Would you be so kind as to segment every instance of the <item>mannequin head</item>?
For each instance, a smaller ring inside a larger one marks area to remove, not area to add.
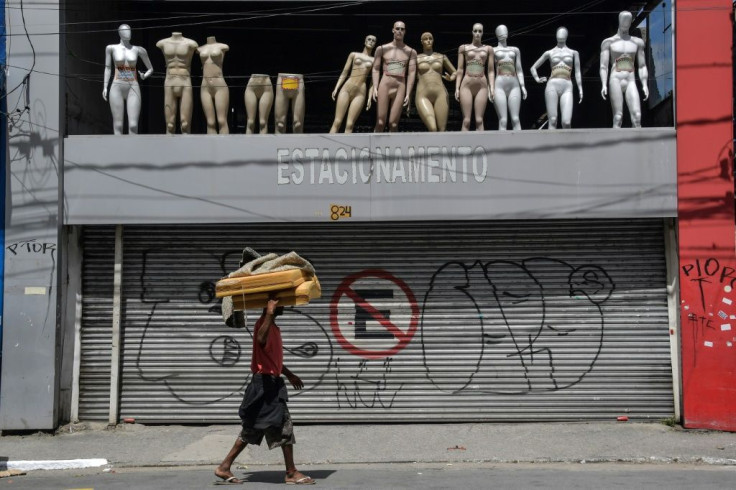
[[[627,11],[622,11],[619,15],[619,28],[624,30],[628,30],[631,26],[633,20],[633,16],[631,12]]]
[[[430,32],[426,32],[421,35],[421,43],[424,51],[432,51],[433,47],[433,36]]]
[[[473,25],[472,29],[473,41],[476,42],[480,43],[482,41],[483,33],[483,25],[479,23],[477,23]]]
[[[403,41],[406,30],[405,24],[401,21],[394,22],[393,29],[392,29],[394,40],[399,41]]]
[[[131,39],[131,29],[129,25],[125,24],[121,24],[118,28],[118,33],[121,40],[126,41],[130,41]]]
[[[556,39],[558,43],[565,43],[568,37],[568,32],[567,28],[563,27],[559,27],[556,32]]]
[[[496,36],[499,41],[506,41],[508,37],[508,30],[506,26],[504,25],[498,25],[495,31]]]
[[[372,35],[369,35],[365,37],[364,46],[370,50],[371,50],[375,47],[377,40],[376,36]]]

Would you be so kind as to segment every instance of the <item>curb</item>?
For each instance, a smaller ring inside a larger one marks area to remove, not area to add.
[[[8,461],[4,463],[5,468],[25,471],[40,470],[82,469],[83,468],[90,468],[103,466],[108,464],[107,459],[75,459],[71,460],[54,460]]]

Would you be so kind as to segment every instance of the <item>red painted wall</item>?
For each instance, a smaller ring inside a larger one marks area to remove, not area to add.
[[[690,428],[707,428],[736,431],[736,252],[734,215],[733,152],[732,8],[731,0],[676,0],[676,45],[676,104],[678,183],[679,257],[680,264],[682,372],[683,394],[683,426]]]

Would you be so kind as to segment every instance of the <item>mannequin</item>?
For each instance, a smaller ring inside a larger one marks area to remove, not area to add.
[[[564,27],[559,27],[556,32],[557,47],[545,52],[534,64],[530,70],[532,75],[537,83],[547,83],[545,90],[545,101],[549,124],[549,129],[556,130],[558,119],[558,101],[560,109],[562,127],[566,129],[571,127],[571,122],[573,107],[573,84],[571,80],[571,74],[573,70],[579,94],[579,104],[583,99],[582,76],[581,77],[580,61],[578,52],[567,47],[568,30]],[[548,59],[550,63],[551,73],[549,78],[538,76],[537,69]]]
[[[374,59],[372,53],[376,43],[376,36],[368,35],[364,41],[364,47],[362,52],[350,52],[347,61],[332,93],[332,99],[337,102],[334,122],[329,132],[334,133],[338,132],[346,113],[347,117],[345,129],[345,133],[352,133],[354,125],[362,109],[366,99],[366,80],[371,70]],[[365,110],[370,110],[372,100],[369,96]]]
[[[423,52],[417,56],[417,86],[415,98],[416,107],[422,121],[430,132],[445,131],[448,117],[449,105],[449,95],[441,79],[454,82],[458,73],[455,68],[445,54],[433,52],[434,37],[430,32],[424,32],[421,37]]]
[[[494,64],[494,49],[490,46],[482,44],[483,30],[483,24],[475,23],[472,29],[473,40],[471,44],[461,45],[458,50],[458,73],[456,81],[456,88],[455,97],[460,103],[463,116],[462,131],[469,131],[471,119],[474,112],[476,132],[484,130],[484,115],[488,101],[494,102],[495,78],[493,70]]]
[[[373,100],[377,102],[377,120],[374,132],[383,132],[386,128],[386,123],[388,118],[389,131],[397,132],[402,107],[408,106],[416,75],[417,61],[417,54],[415,50],[404,44],[406,29],[404,22],[398,21],[393,24],[393,42],[377,47],[372,70]]]
[[[268,122],[274,99],[273,87],[269,75],[263,74],[252,74],[245,89],[244,98],[246,108],[247,116],[246,134],[253,134],[256,130],[261,134],[268,134]],[[258,128],[256,128],[256,117],[258,117]]]
[[[121,24],[118,29],[120,44],[107,45],[105,55],[104,85],[102,95],[104,100],[108,101],[108,96],[113,119],[113,131],[115,135],[123,135],[124,117],[125,109],[127,108],[129,134],[138,134],[138,123],[141,107],[141,96],[136,67],[139,57],[147,67],[147,72],[140,72],[141,79],[145,80],[154,72],[146,50],[142,47],[131,45],[131,28],[126,24]],[[115,75],[108,94],[108,87],[113,65],[115,66]]]
[[[499,25],[495,31],[498,41],[498,45],[494,50],[496,67],[496,71],[494,105],[499,119],[499,130],[506,130],[509,116],[512,123],[513,129],[521,129],[519,116],[522,97],[526,100],[527,94],[524,82],[524,78],[519,48],[507,46],[508,30],[505,25]]]
[[[196,41],[183,37],[181,32],[173,32],[171,37],[159,40],[156,45],[163,53],[166,64],[166,75],[164,85],[166,130],[167,134],[175,134],[177,113],[179,113],[181,130],[181,134],[189,134],[191,130],[191,120],[193,104],[192,86],[190,73],[192,57],[198,47]]]
[[[276,123],[275,134],[286,134],[286,125],[289,108],[291,105],[292,117],[292,133],[303,133],[303,125],[305,113],[305,91],[303,75],[299,74],[278,73],[275,102],[275,119]]]
[[[197,48],[202,63],[203,75],[200,93],[201,97],[202,107],[206,117],[208,134],[217,134],[219,125],[219,134],[230,134],[227,120],[229,105],[229,90],[223,75],[222,67],[225,54],[229,49],[228,45],[216,41],[215,36],[207,37],[206,44]]]
[[[609,94],[613,113],[613,128],[620,128],[622,124],[624,100],[628,107],[633,127],[641,128],[641,108],[634,70],[638,64],[638,72],[644,94],[644,100],[648,99],[649,94],[648,83],[648,74],[645,55],[645,42],[640,38],[632,36],[628,33],[633,19],[631,12],[623,11],[619,15],[619,24],[617,34],[604,40],[601,45],[600,68],[600,76],[602,84],[601,94],[604,100]],[[609,65],[611,69],[609,79]]]

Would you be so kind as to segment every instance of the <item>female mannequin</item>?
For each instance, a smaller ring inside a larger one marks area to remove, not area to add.
[[[421,37],[423,52],[417,56],[418,79],[415,100],[416,107],[422,121],[430,132],[445,131],[447,122],[449,106],[449,98],[448,93],[442,81],[443,77],[446,81],[455,81],[457,74],[456,69],[445,55],[433,52],[433,35],[426,31]]]
[[[559,27],[556,32],[557,46],[545,52],[534,64],[530,70],[532,75],[537,83],[547,83],[545,90],[545,101],[549,124],[549,129],[556,129],[558,117],[558,101],[560,107],[562,128],[570,128],[573,108],[573,84],[571,80],[571,72],[574,71],[579,94],[579,104],[583,99],[582,81],[579,56],[578,52],[567,47],[566,42],[569,33],[565,27]],[[550,78],[538,76],[537,70],[547,59],[550,63],[551,71]]]
[[[164,86],[166,130],[167,134],[175,134],[177,113],[180,113],[181,134],[189,134],[191,130],[191,120],[193,104],[192,86],[190,73],[192,56],[198,47],[196,42],[188,38],[184,38],[180,32],[173,32],[171,37],[159,40],[156,45],[163,53],[166,64],[166,74]]]
[[[630,11],[622,11],[619,15],[619,25],[617,34],[604,40],[601,47],[600,66],[600,76],[602,84],[601,94],[604,100],[609,93],[613,112],[613,128],[620,128],[622,124],[624,100],[628,106],[633,127],[641,128],[641,109],[635,74],[635,62],[638,66],[638,72],[644,94],[644,100],[648,99],[649,94],[648,85],[648,73],[645,54],[645,42],[640,38],[632,36],[629,33],[633,17]],[[609,62],[612,67],[609,80]]]
[[[208,134],[217,134],[219,124],[219,134],[229,134],[227,118],[229,106],[229,90],[223,75],[222,67],[225,54],[229,49],[228,45],[216,41],[215,36],[207,37],[206,44],[197,48],[202,63],[203,75],[200,93],[201,97],[202,107],[206,117]]]
[[[296,74],[278,73],[274,111],[276,124],[275,133],[280,134],[286,133],[286,125],[289,106],[291,106],[292,116],[292,133],[303,133],[303,125],[305,113],[305,91],[303,75]]]
[[[496,76],[494,104],[499,120],[499,130],[506,130],[509,116],[511,118],[513,129],[521,129],[519,115],[520,111],[521,99],[526,99],[527,93],[525,87],[519,48],[507,46],[508,30],[505,25],[499,25],[495,32],[499,43],[495,49]]]
[[[352,133],[354,125],[363,107],[366,97],[366,79],[371,70],[374,59],[372,53],[376,43],[376,36],[369,35],[365,38],[363,52],[350,52],[343,70],[332,93],[332,99],[337,101],[335,118],[329,133],[337,133],[347,112],[347,119],[344,133]],[[370,96],[366,106],[366,110],[370,109],[371,103]]]
[[[268,134],[268,122],[274,99],[273,87],[269,75],[263,74],[252,74],[245,89],[244,99],[246,108],[247,116],[246,134],[252,134],[257,131],[261,134]],[[256,117],[258,117],[259,128],[256,128]]]
[[[483,24],[475,23],[472,29],[473,40],[471,44],[461,45],[458,50],[458,65],[455,97],[460,103],[463,116],[462,131],[468,131],[473,113],[475,117],[475,131],[484,131],[484,115],[488,100],[493,102],[495,78],[493,70],[494,60],[494,48],[482,44],[483,30]]]
[[[387,119],[389,131],[397,132],[402,108],[409,105],[410,93],[415,81],[417,52],[405,44],[404,39],[406,27],[403,21],[396,21],[392,27],[393,38],[392,42],[379,46],[376,50],[372,71],[373,92],[372,97],[377,103],[377,117],[374,132],[381,132],[385,130]]]
[[[138,134],[138,123],[141,107],[141,95],[137,77],[136,65],[139,57],[147,67],[147,72],[140,72],[141,79],[146,80],[154,71],[145,48],[131,45],[131,28],[126,24],[121,24],[118,29],[120,44],[107,45],[105,55],[104,86],[102,95],[104,100],[108,101],[108,87],[113,65],[115,66],[115,75],[109,91],[109,101],[113,118],[113,130],[115,135],[123,135],[124,113],[127,105],[129,134]]]

